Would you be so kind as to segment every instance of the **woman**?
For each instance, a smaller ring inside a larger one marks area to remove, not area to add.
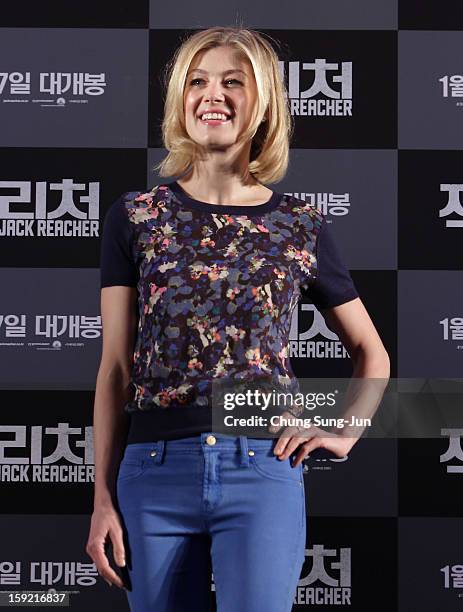
[[[216,28],[197,32],[181,45],[171,66],[162,132],[169,154],[160,166],[162,176],[183,175],[183,179],[154,187],[150,192],[129,192],[120,197],[108,211],[104,226],[101,263],[102,287],[103,352],[97,379],[94,410],[95,502],[87,548],[101,575],[111,584],[125,586],[132,611],[203,611],[209,609],[212,568],[219,612],[258,610],[288,612],[291,607],[304,559],[306,520],[302,460],[319,445],[343,457],[356,440],[341,433],[316,437],[291,426],[277,438],[217,433],[210,401],[213,382],[231,379],[241,385],[261,380],[294,381],[286,353],[291,317],[301,290],[305,289],[353,356],[356,376],[388,378],[389,360],[385,350],[332,241],[322,214],[298,199],[270,190],[263,184],[280,181],[286,172],[292,126],[276,54],[261,34],[243,28]],[[127,584],[108,563],[104,544],[111,542],[115,561]]]

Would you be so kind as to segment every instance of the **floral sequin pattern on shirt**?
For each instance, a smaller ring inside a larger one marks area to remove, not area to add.
[[[212,381],[224,378],[244,382],[262,378],[275,380],[280,384],[290,383],[294,378],[287,355],[291,319],[300,294],[300,285],[312,281],[316,272],[315,241],[323,218],[317,209],[301,205],[301,201],[285,195],[277,207],[258,216],[198,211],[183,206],[167,185],[159,185],[148,192],[126,199],[125,204],[133,240],[133,253],[140,272],[138,287],[139,322],[131,377],[136,394],[125,410],[167,409],[173,405],[207,405],[210,401]]]

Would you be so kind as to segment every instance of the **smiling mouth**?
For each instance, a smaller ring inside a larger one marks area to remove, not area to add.
[[[225,120],[219,119],[201,119],[201,117],[198,117],[199,122],[203,124],[218,125],[225,124],[231,122],[232,118],[230,117]]]

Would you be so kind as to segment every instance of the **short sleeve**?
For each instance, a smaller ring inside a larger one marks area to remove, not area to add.
[[[124,193],[111,205],[106,214],[103,227],[100,255],[100,284],[101,288],[109,286],[119,285],[136,287],[139,275],[137,267],[132,254],[130,223],[125,205]]]
[[[326,217],[323,215],[322,222],[316,240],[316,251],[317,267],[315,279],[308,287],[308,296],[312,301],[317,309],[324,309],[331,308],[352,300],[359,296],[348,269],[345,264],[326,221]]]

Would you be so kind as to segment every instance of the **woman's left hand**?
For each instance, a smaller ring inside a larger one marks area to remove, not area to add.
[[[332,452],[338,457],[343,457],[347,455],[358,439],[359,438],[348,438],[335,433],[329,432],[317,427],[304,428],[300,427],[291,426],[285,428],[274,448],[274,452],[280,460],[284,460],[288,458],[296,448],[301,447],[298,452],[292,465],[295,467],[301,463],[315,448],[323,448]],[[288,416],[294,416],[288,413]]]

